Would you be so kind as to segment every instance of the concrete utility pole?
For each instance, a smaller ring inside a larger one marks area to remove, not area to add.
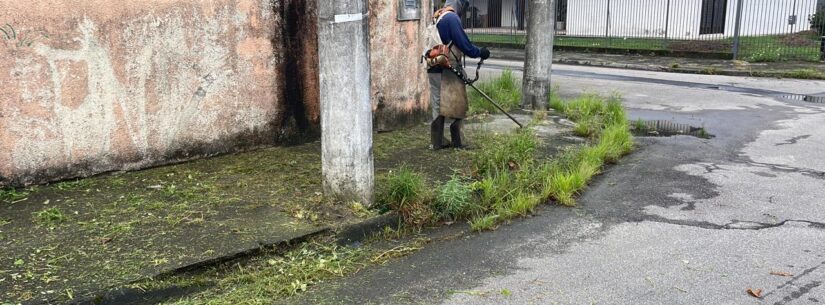
[[[365,204],[371,204],[374,196],[374,164],[372,152],[373,136],[372,108],[370,98],[370,78],[369,33],[366,0],[317,0],[319,19],[319,59],[322,140],[322,167],[325,195],[343,200],[355,200]]]
[[[555,16],[556,6],[554,0],[530,0],[528,7],[528,20],[525,68],[523,78],[523,90],[522,109],[546,110],[551,87],[551,74],[555,28]]]

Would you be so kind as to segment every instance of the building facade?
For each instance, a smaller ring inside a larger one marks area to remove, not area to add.
[[[263,146],[317,139],[320,117],[317,46],[317,17],[314,0],[79,0],[32,1],[0,0],[4,28],[0,34],[0,81],[4,88],[0,92],[0,187],[26,185],[114,171],[131,170]],[[430,19],[398,21],[400,0],[369,0],[373,103],[376,129],[389,129],[427,117],[426,75],[417,63],[424,43],[421,39]],[[424,13],[430,10],[428,1],[421,1]]]
[[[618,37],[692,39],[715,39],[734,36],[738,0],[557,0],[557,30],[559,35],[583,37]],[[820,0],[748,0],[743,2],[741,32],[742,36],[760,36],[793,33],[810,30],[811,26],[809,19],[816,13]],[[467,23],[474,27],[524,30],[525,0],[471,0],[473,19]]]

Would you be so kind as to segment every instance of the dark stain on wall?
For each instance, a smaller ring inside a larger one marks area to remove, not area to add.
[[[274,7],[281,18],[281,33],[274,38],[281,40],[273,43],[281,46],[280,53],[282,63],[280,67],[281,83],[283,95],[280,102],[281,116],[276,124],[280,131],[277,141],[286,144],[297,144],[316,139],[320,136],[320,96],[318,68],[318,34],[316,5],[314,0],[286,0]]]

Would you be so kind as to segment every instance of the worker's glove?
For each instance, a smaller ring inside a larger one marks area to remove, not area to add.
[[[483,60],[489,59],[491,54],[490,52],[486,47],[482,47],[481,50],[480,54],[480,58]]]

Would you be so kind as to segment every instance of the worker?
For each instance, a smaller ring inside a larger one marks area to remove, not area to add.
[[[467,117],[468,101],[465,83],[447,67],[451,65],[459,65],[463,55],[473,58],[486,59],[490,57],[490,51],[485,48],[480,48],[472,44],[462,26],[461,17],[469,7],[469,0],[447,0],[443,8],[434,13],[434,26],[430,27],[429,47],[424,56],[428,58],[428,76],[430,88],[430,104],[432,112],[431,131],[431,149],[436,150],[451,147],[462,149],[468,147],[462,138],[463,120]],[[454,120],[450,126],[451,143],[446,143],[443,132],[446,119]],[[441,58],[440,63],[434,58]]]

